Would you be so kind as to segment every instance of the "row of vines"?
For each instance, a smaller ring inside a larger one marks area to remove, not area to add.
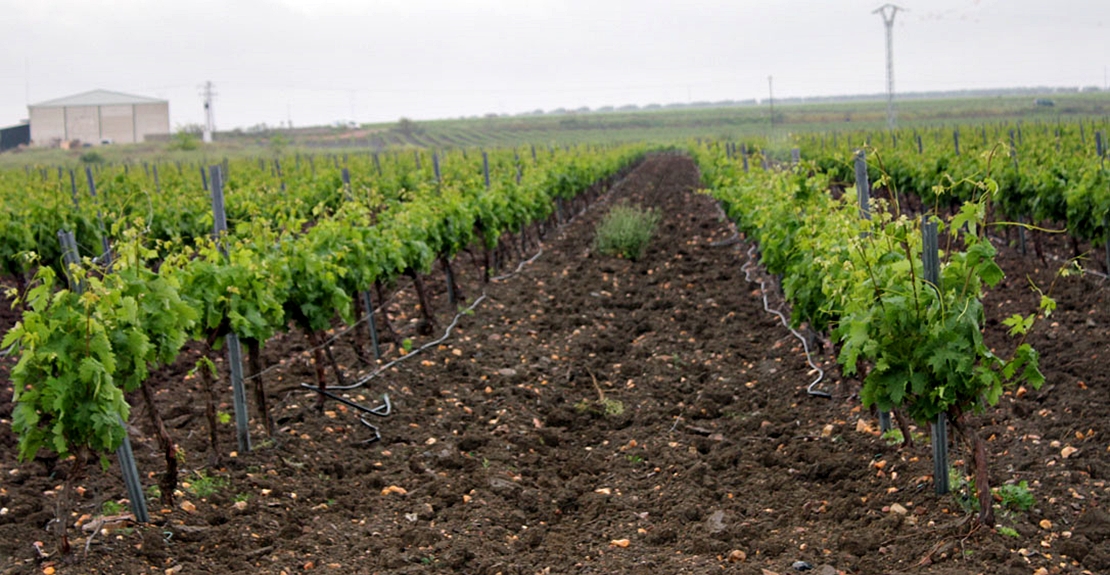
[[[1055,304],[1046,294],[1040,310],[1005,321],[1015,341],[1007,354],[993,352],[984,342],[983,293],[1003,279],[987,229],[995,222],[989,216],[1003,194],[999,182],[978,171],[965,173],[943,170],[925,188],[931,195],[921,219],[904,209],[896,192],[889,201],[872,199],[862,206],[851,188],[839,195],[835,183],[850,179],[838,171],[851,164],[855,154],[827,153],[815,161],[801,162],[786,170],[748,166],[747,159],[732,158],[730,146],[709,145],[693,149],[709,194],[720,201],[741,232],[758,244],[761,262],[769,273],[779,276],[783,294],[792,307],[792,321],[829,334],[839,348],[837,359],[845,375],[857,375],[864,381],[860,395],[865,405],[898,414],[904,437],[910,439],[906,415],[921,425],[930,425],[943,414],[967,440],[975,466],[981,522],[994,524],[985,448],[968,416],[996,403],[1006,388],[1021,383],[1037,388],[1043,383],[1037,352],[1025,340],[1039,314],[1050,314]],[[938,279],[930,281],[923,258],[931,249],[940,260]],[[921,228],[936,225],[942,237],[938,247],[926,248]],[[894,189],[895,183],[882,169],[890,169],[889,153],[876,171],[882,186]],[[935,209],[936,204],[955,206],[951,211]]]
[[[1010,221],[1028,223],[1036,227],[1065,230],[1071,240],[1073,257],[1088,255],[1100,265],[1109,264],[1103,254],[1085,254],[1080,247],[1083,242],[1093,247],[1104,246],[1110,236],[1110,172],[1105,161],[1110,144],[1103,125],[1088,125],[1084,123],[986,125],[956,129],[902,130],[891,133],[845,137],[800,137],[799,144],[803,157],[816,159],[817,168],[836,182],[853,182],[851,159],[854,149],[867,141],[883,150],[879,159],[870,163],[869,174],[873,182],[884,177],[890,188],[916,194],[921,202],[935,210],[954,210],[980,193],[976,184],[989,176],[998,187],[992,199],[993,209]],[[1031,234],[1036,252],[1043,258],[1041,234]]]
[[[172,362],[188,341],[199,342],[204,350],[197,368],[209,392],[207,412],[212,456],[217,458],[214,366],[209,358],[232,334],[246,342],[259,422],[272,432],[261,376],[260,348],[278,332],[301,329],[315,348],[319,388],[324,388],[320,338],[337,320],[354,326],[367,312],[357,294],[388,285],[405,275],[412,277],[423,304],[422,279],[438,262],[451,278],[450,263],[462,250],[483,250],[487,280],[509,236],[537,235],[564,218],[597,182],[615,177],[644,155],[641,146],[535,153],[507,151],[489,154],[349,158],[346,166],[315,167],[310,159],[279,162],[244,160],[200,170],[164,166],[141,170],[118,166],[88,173],[90,195],[79,194],[67,171],[55,168],[0,174],[8,209],[0,217],[0,242],[6,274],[21,280],[14,300],[23,310],[22,320],[3,338],[2,347],[20,356],[11,373],[14,388],[12,426],[19,439],[19,458],[27,460],[45,448],[73,461],[58,511],[61,547],[67,549],[65,498],[87,463],[99,459],[106,467],[108,454],[120,446],[131,409],[125,394],[139,392],[165,454],[166,470],[159,484],[162,499],[172,504],[181,453],[166,432],[145,381],[152,368]],[[80,242],[81,263],[65,265],[56,240],[59,230],[75,233]],[[205,188],[226,192],[227,231],[213,235],[213,206]],[[421,306],[429,332],[435,325],[427,304]]]

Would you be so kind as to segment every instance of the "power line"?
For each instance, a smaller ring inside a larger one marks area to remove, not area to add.
[[[773,130],[775,121],[774,114],[773,82],[773,76],[769,75],[768,78],[769,98],[770,112],[770,125],[773,132]]]

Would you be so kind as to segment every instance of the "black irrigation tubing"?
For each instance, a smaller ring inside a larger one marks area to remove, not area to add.
[[[374,433],[373,437],[359,442],[366,445],[381,440],[380,428],[369,421],[366,416],[371,415],[384,418],[390,416],[392,409],[392,405],[387,393],[382,395],[383,404],[373,408],[367,407],[326,390],[320,390],[313,387],[317,392],[322,393],[326,396],[339,402],[355,409],[360,412],[358,416],[360,422]]]
[[[322,349],[338,340],[341,337],[349,333],[363,323],[368,321],[370,313],[343,329],[337,332],[317,346],[299,352],[300,355],[306,355],[314,352],[319,349]],[[244,382],[253,380],[281,367],[283,364],[278,363],[270,366],[257,373],[243,378]],[[393,296],[374,309],[373,313],[377,313],[385,309],[392,302]],[[340,389],[342,388],[331,387],[328,389]]]
[[[741,239],[738,232],[734,232],[730,237],[723,240],[708,243],[709,247],[724,247],[736,244],[741,243]]]
[[[515,270],[509,273],[490,278],[491,281],[503,281],[511,278],[520,273],[524,266],[532,263],[545,253],[542,248],[534,255],[528,259],[520,262]]]
[[[811,396],[831,399],[832,395],[828,392],[821,390],[814,390],[814,387],[824,379],[825,371],[813,361],[807,340],[798,332],[790,327],[788,320],[781,312],[770,308],[767,295],[766,284],[761,278],[759,282],[764,310],[777,316],[790,333],[802,343],[808,365],[818,373],[817,378],[807,386],[806,391]],[[741,268],[745,275],[746,281],[753,283],[750,271],[754,264],[754,253],[757,246],[752,245],[747,254],[748,260]],[[728,239],[710,243],[710,247],[721,247],[734,245],[742,242],[738,229]],[[719,203],[714,203],[723,218],[731,224],[731,221],[724,212]]]
[[[348,333],[367,320],[367,316],[358,320],[341,331],[335,333],[334,335],[317,346],[299,352],[299,355],[304,355],[315,352],[316,350],[324,348]],[[258,373],[243,377],[243,383],[262,376],[282,366],[280,363],[276,363],[266,368],[265,368]],[[335,389],[333,386],[328,389]],[[376,309],[382,309],[381,307]]]
[[[790,326],[788,320],[782,312],[770,308],[767,295],[766,284],[763,280],[759,279],[760,288],[764,310],[769,313],[776,315],[793,336],[797,338],[802,344],[804,349],[807,363],[818,372],[817,378],[807,386],[807,393],[811,396],[832,399],[830,392],[812,389],[824,379],[825,372],[813,361],[807,340],[798,332]],[[756,281],[752,279],[750,271],[754,266],[754,253],[757,246],[753,245],[747,252],[748,260],[741,268],[748,282],[752,283]]]
[[[365,314],[367,315],[337,332],[317,346],[299,352],[300,355],[306,355],[314,352],[319,349],[322,349],[338,340],[341,337],[349,333],[363,323],[368,321],[370,314]],[[279,363],[270,366],[255,374],[243,377],[243,381],[246,382],[262,376],[283,366]],[[390,298],[374,309],[372,313],[378,313],[385,309],[393,300],[392,294]],[[332,387],[328,389],[343,389],[341,388]]]
[[[332,386],[327,389],[322,389],[316,386],[305,383],[300,384],[303,389],[316,392],[350,407],[358,411],[359,422],[373,432],[373,437],[359,442],[363,444],[370,444],[381,440],[380,428],[372,423],[367,419],[367,415],[371,415],[384,418],[389,416],[392,411],[392,405],[388,394],[382,394],[382,405],[374,407],[368,407],[333,392],[337,391],[348,391],[364,385],[384,371],[401,362],[445,341],[462,316],[474,310],[488,296],[484,293],[466,309],[457,313],[446,329],[444,335],[433,341],[429,342],[398,358],[381,366],[371,373],[361,378],[353,384],[340,386]],[[333,340],[343,334],[339,333],[331,339]],[[344,331],[350,331],[353,326]]]
[[[483,292],[471,305],[456,315],[441,337],[425,344],[398,358],[379,367],[372,372],[362,377],[353,384],[342,386],[329,386],[327,390],[344,391],[355,389],[363,386],[386,370],[401,362],[445,341],[462,316],[474,310],[488,296]],[[302,382],[301,387],[314,391],[320,391],[317,387]]]
[[[380,428],[369,421],[366,415],[371,415],[384,418],[389,416],[393,408],[388,394],[383,394],[382,398],[383,404],[373,408],[364,406],[333,392],[350,390],[364,385],[383,371],[390,368],[398,363],[446,340],[462,316],[476,308],[488,296],[484,293],[466,309],[456,314],[450,325],[446,329],[444,335],[436,340],[428,343],[397,359],[383,365],[373,372],[362,378],[353,384],[342,386],[333,386],[327,390],[305,383],[300,384],[302,388],[319,393],[359,411],[359,422],[373,432],[374,436],[359,443],[368,444],[381,440]]]

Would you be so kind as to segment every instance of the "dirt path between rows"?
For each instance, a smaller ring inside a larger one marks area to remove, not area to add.
[[[1037,502],[1033,510],[999,518],[1017,537],[972,528],[956,496],[933,496],[928,446],[900,450],[878,437],[873,416],[859,409],[858,383],[842,380],[834,368],[821,385],[833,399],[810,398],[804,390],[814,377],[796,340],[762,307],[757,288],[741,271],[748,245],[721,242],[735,232],[708,197],[696,194],[698,171],[686,156],[655,155],[642,164],[588,212],[545,240],[542,254],[513,277],[485,286],[487,298],[461,320],[449,339],[348,395],[363,403],[389,392],[395,415],[381,420],[382,442],[363,444],[369,435],[350,410],[331,401],[325,414],[313,412],[314,397],[296,386],[313,378],[302,335],[283,335],[266,346],[266,361],[280,366],[267,376],[279,432],[273,441],[256,436],[256,451],[226,459],[222,469],[204,469],[206,436],[198,382],[187,375],[197,352],[160,371],[157,398],[185,452],[186,487],[176,509],[153,509],[157,524],[97,534],[84,561],[73,566],[37,557],[32,542],[49,540],[45,531],[61,471],[47,458],[17,466],[9,423],[0,428],[0,546],[0,573],[40,573],[52,566],[60,573],[501,573],[789,573],[803,560],[818,573],[1035,573],[1075,573],[1110,569],[1110,521],[1102,509],[1107,496],[1107,377],[1096,370],[1106,358],[1106,289],[1092,279],[1070,278],[1061,284],[1061,310],[1054,326],[1038,337],[1052,389],[1009,396],[982,417],[994,456],[991,472],[995,483],[1027,479]],[[654,207],[665,217],[644,259],[635,263],[592,253],[593,228],[608,206],[621,200]],[[125,493],[116,467],[88,479],[80,513],[93,514]],[[1023,268],[987,301],[999,318],[1029,297],[1021,277],[1051,272]],[[404,289],[390,303],[391,316],[404,336],[416,321],[415,298]],[[157,445],[139,438],[135,449],[143,475],[160,471]],[[484,290],[466,256],[456,267],[465,293],[473,298]],[[211,495],[195,495],[195,469],[223,481]],[[434,277],[438,318],[450,321],[439,275]],[[348,345],[335,347],[343,367],[357,364]],[[233,424],[222,429],[223,445],[234,445]],[[1006,266],[1033,266],[1017,257]],[[1078,448],[1065,459],[1062,446]]]

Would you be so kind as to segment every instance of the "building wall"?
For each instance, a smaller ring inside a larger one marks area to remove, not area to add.
[[[135,120],[134,132],[136,137],[135,142],[144,142],[146,135],[170,135],[169,107],[168,102],[153,104],[138,104],[134,106]]]
[[[50,146],[62,141],[78,140],[84,144],[99,145],[102,140],[109,139],[114,143],[135,143],[144,141],[147,135],[170,135],[169,107],[167,102],[147,104],[130,104],[91,106],[30,107],[31,135],[34,146]]]
[[[49,146],[66,139],[65,108],[47,108],[31,107],[30,112],[31,136],[33,144],[37,146]]]
[[[69,141],[78,140],[83,143],[99,144],[100,138],[99,106],[80,106],[78,107],[65,107],[66,136]]]
[[[94,143],[107,139],[115,143],[135,143],[135,123],[133,105],[107,105],[99,107],[99,137]]]

